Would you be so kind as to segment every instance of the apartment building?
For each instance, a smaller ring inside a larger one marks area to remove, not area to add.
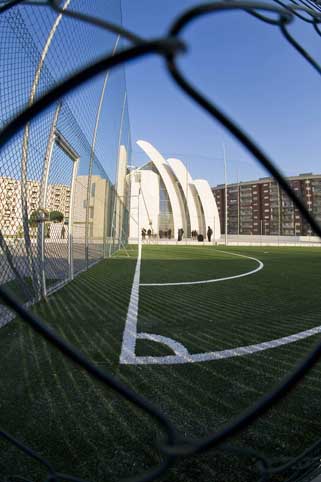
[[[0,227],[4,235],[8,235],[13,236],[18,235],[22,228],[21,184],[19,180],[8,177],[0,177]],[[68,220],[70,209],[70,200],[71,190],[70,186],[61,184],[49,184],[47,191],[46,209],[50,211],[56,210],[63,213],[65,220]],[[27,205],[29,214],[38,209],[39,205],[40,185],[38,181],[29,180],[27,183]]]
[[[302,218],[298,210],[290,199],[279,187],[276,181],[271,176],[256,180],[231,184],[227,185],[227,234],[259,235],[298,235],[302,236],[313,235],[310,227]],[[297,176],[287,177],[288,182],[297,194],[304,202],[310,211],[321,225],[321,174],[304,173]],[[222,233],[225,233],[225,185],[219,185],[211,189],[215,197],[220,218]]]

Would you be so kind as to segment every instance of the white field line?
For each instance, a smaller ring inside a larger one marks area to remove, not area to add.
[[[190,354],[184,345],[170,338],[155,334],[147,333],[137,333],[138,308],[139,298],[139,286],[141,263],[141,246],[140,244],[130,300],[124,332],[120,360],[120,364],[141,365],[156,364],[163,365],[191,363],[195,363],[225,359],[240,356],[244,356],[289,344],[312,336],[321,333],[321,325],[298,333],[265,342],[218,351]],[[167,346],[173,350],[174,355],[160,356],[136,356],[135,349],[137,339],[146,339],[161,343]],[[219,250],[225,253],[254,260],[259,264],[258,268],[250,272],[231,277],[204,281],[207,282],[215,282],[247,276],[256,272],[262,269],[264,265],[260,260],[242,255]],[[156,286],[190,284],[199,284],[205,282],[197,282],[187,283],[148,284],[144,284],[140,286]]]
[[[142,332],[137,334],[137,339],[142,339],[154,341],[159,343],[164,344],[171,348],[172,350],[177,356],[187,358],[186,361],[188,361],[189,355],[188,351],[182,343],[176,341],[171,338],[160,335],[148,333],[144,333]]]
[[[138,312],[139,304],[139,287],[141,264],[141,259],[142,247],[139,243],[137,261],[135,271],[127,314],[123,336],[120,358],[120,364],[137,364],[141,363],[138,360],[142,357],[137,357],[135,353],[136,343],[136,339],[142,339],[151,340],[166,345],[174,352],[176,357],[182,358],[188,361],[190,355],[184,345],[170,338],[155,334],[143,333],[137,333]]]
[[[256,261],[258,263],[258,267],[248,272],[237,275],[227,277],[196,281],[188,282],[179,282],[157,283],[140,283],[140,286],[172,286],[193,285],[213,283],[230,280],[244,277],[252,275],[263,269],[264,265],[259,259],[239,254],[228,252],[221,250],[216,250],[224,253]]]
[[[261,343],[257,343],[256,345],[240,346],[236,348],[231,348],[227,350],[190,354],[182,356],[173,355],[163,356],[138,356],[135,360],[135,365],[176,365],[182,363],[196,363],[214,360],[221,360],[238,356],[252,355],[254,353],[267,350],[298,341],[311,336],[321,333],[321,326],[317,326],[305,331],[301,331],[292,335],[282,337],[275,340],[265,341]]]
[[[311,329],[281,338],[268,341],[257,344],[245,346],[219,351],[190,354],[182,356],[173,355],[165,356],[140,356],[136,357],[134,364],[174,364],[193,363],[217,360],[232,358],[233,357],[249,355],[259,352],[296,342],[314,335],[321,333],[321,326],[318,326]]]
[[[120,359],[120,364],[127,364],[131,363],[136,364],[135,359],[136,359],[135,352],[137,333],[138,308],[139,302],[139,287],[140,277],[141,263],[141,259],[142,247],[140,242],[138,248],[138,253],[137,260],[131,293],[125,325],[122,344]]]

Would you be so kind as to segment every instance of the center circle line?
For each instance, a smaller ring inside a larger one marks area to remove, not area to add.
[[[222,250],[217,250],[217,251],[234,256],[236,256],[248,259],[253,260],[258,263],[258,267],[248,272],[237,275],[226,277],[206,280],[179,282],[157,283],[140,283],[140,286],[149,286],[149,287],[153,286],[157,287],[168,286],[177,286],[190,285],[207,284],[236,279],[252,275],[258,272],[264,268],[264,265],[262,261],[256,258],[243,255]]]

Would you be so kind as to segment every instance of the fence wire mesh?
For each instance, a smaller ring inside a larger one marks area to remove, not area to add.
[[[117,217],[126,209],[125,203],[121,201],[98,157],[106,164],[118,167],[118,171],[126,169],[130,147],[128,116],[124,72],[119,71],[110,79],[104,75],[97,79],[90,87],[86,86],[69,97],[52,105],[45,113],[25,125],[24,129],[1,152],[0,168],[1,190],[0,210],[2,243],[10,254],[10,263],[7,256],[1,256],[2,269],[0,283],[14,290],[17,282],[21,285],[25,302],[36,300],[44,296],[58,285],[71,279],[78,273],[105,256],[110,255],[118,244],[114,237],[126,243],[127,231],[120,232],[120,225],[111,233],[112,218],[107,211],[110,195],[117,206]],[[40,8],[36,5],[25,8],[19,5],[2,13],[0,25],[1,125],[5,125],[27,105],[31,106],[35,100],[46,92],[64,77],[97,57],[107,50],[115,51],[122,44],[116,36],[74,19],[65,19],[51,9]],[[113,115],[113,128],[119,132],[116,137],[110,128],[102,135],[101,124],[108,115]],[[119,22],[121,13],[117,1],[107,14]],[[90,2],[82,1],[77,3],[84,13],[91,10]],[[2,324],[8,321],[12,316],[1,306]],[[103,2],[96,2],[99,12],[104,18]],[[71,0],[66,0],[61,8],[67,8]],[[123,109],[125,122],[117,113]],[[83,42],[82,38],[93,38],[93,42]]]
[[[170,28],[168,36],[151,41],[146,41],[123,29],[117,16],[114,24],[104,18],[103,1],[100,9],[95,7],[95,18],[91,17],[91,2],[77,2],[78,13],[69,9],[69,1],[27,2],[15,1],[1,2],[0,43],[0,67],[3,88],[2,103],[8,97],[13,103],[0,110],[8,114],[1,119],[1,200],[2,220],[0,243],[2,251],[0,295],[8,310],[17,314],[45,340],[98,381],[108,386],[159,423],[165,435],[159,446],[161,460],[156,467],[132,479],[142,481],[154,480],[166,471],[179,457],[197,454],[213,448],[255,461],[262,481],[287,474],[287,481],[308,480],[320,467],[320,439],[295,458],[279,461],[271,460],[254,450],[225,445],[230,438],[251,425],[292,390],[321,358],[321,343],[274,389],[223,428],[197,440],[185,439],[160,409],[109,373],[92,364],[88,359],[41,320],[25,308],[22,302],[38,299],[59,283],[66,281],[98,260],[113,253],[127,240],[128,219],[125,186],[111,184],[99,159],[105,147],[93,144],[89,134],[94,132],[97,112],[97,92],[84,83],[95,76],[94,85],[98,91],[103,92],[104,78],[98,75],[135,58],[149,54],[164,56],[168,71],[177,84],[198,104],[228,129],[271,174],[317,235],[321,237],[321,228],[307,207],[291,188],[273,163],[247,134],[188,82],[177,67],[176,58],[186,47],[180,36],[185,26],[200,16],[222,11],[243,10],[258,20],[274,25],[317,72],[321,74],[321,67],[290,34],[286,26],[294,20],[308,22],[320,36],[321,6],[309,0],[267,3],[234,0],[203,4],[183,13]],[[92,35],[105,35],[108,30],[134,42],[134,47],[116,50],[97,60],[96,43],[74,41]],[[81,480],[76,477],[60,473],[43,457],[2,429],[0,436],[42,466],[47,474],[47,480]],[[119,122],[119,135],[115,150],[119,172],[130,152],[130,141],[126,96],[122,95]],[[50,57],[46,42],[51,28],[57,29],[55,56]],[[62,61],[65,41],[71,42],[80,53]],[[13,282],[21,291],[20,301],[11,295],[4,286]],[[37,21],[39,42],[29,34],[27,25]],[[56,28],[64,15],[68,20],[63,28]],[[123,74],[118,70],[119,81],[124,82]],[[66,97],[79,84],[80,89]],[[70,77],[65,81],[66,65]],[[9,481],[23,478],[8,476]],[[34,75],[40,67],[42,75]]]

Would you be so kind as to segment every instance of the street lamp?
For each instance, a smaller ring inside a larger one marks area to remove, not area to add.
[[[223,141],[222,142],[223,155],[224,165],[224,169],[225,189],[225,245],[227,245],[227,225],[228,227],[227,218],[227,171],[226,152],[225,145]]]

